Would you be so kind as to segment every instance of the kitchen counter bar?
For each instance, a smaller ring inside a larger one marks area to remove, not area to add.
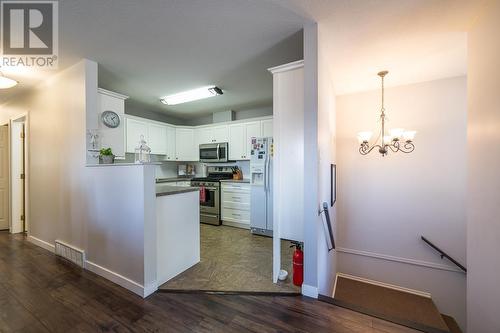
[[[156,197],[178,194],[182,193],[199,191],[200,190],[196,187],[178,186],[173,186],[166,184],[156,184]]]

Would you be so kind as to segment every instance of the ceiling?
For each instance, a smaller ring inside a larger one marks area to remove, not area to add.
[[[84,57],[99,62],[99,85],[104,88],[129,95],[135,106],[182,119],[193,119],[213,112],[231,109],[240,110],[270,106],[272,99],[272,79],[266,68],[303,58],[301,27],[305,22],[317,20],[319,29],[320,55],[327,59],[336,94],[343,94],[378,88],[380,83],[376,73],[384,68],[390,71],[386,81],[387,87],[463,75],[467,73],[467,45],[466,32],[489,0],[142,0],[59,0],[60,68],[64,68]],[[214,83],[224,90],[224,95],[176,106],[165,106],[159,103],[159,97]],[[0,103],[46,77],[48,73],[16,68],[15,72],[5,72],[22,83],[12,90],[0,91]]]
[[[99,87],[129,95],[134,104],[149,111],[162,112],[181,119],[194,118],[217,111],[246,109],[272,105],[272,77],[267,68],[303,58],[302,28],[304,20],[294,12],[267,1],[239,0],[149,0],[145,1],[129,0],[59,0],[59,68],[64,69],[84,57],[99,63]],[[211,84],[219,86],[225,93],[221,96],[174,106],[165,106],[159,102],[159,97]],[[0,101],[28,88],[51,73],[16,69],[11,72],[5,70],[6,74],[20,81],[20,85],[13,90],[0,92]]]
[[[308,0],[269,0],[317,22],[320,42],[320,55],[329,59],[330,72],[337,95],[378,88],[380,84],[377,72],[386,69],[390,72],[386,79],[387,86],[401,85],[463,75],[467,72],[467,32],[480,12],[489,0]]]

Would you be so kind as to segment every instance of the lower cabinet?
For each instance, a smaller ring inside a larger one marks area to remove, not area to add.
[[[221,201],[221,210],[222,224],[248,229],[250,228],[250,184],[238,182],[222,182]]]

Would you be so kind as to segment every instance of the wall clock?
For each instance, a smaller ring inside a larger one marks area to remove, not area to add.
[[[108,110],[104,111],[101,115],[101,119],[104,125],[110,128],[117,128],[120,124],[120,119],[119,115],[116,112]]]

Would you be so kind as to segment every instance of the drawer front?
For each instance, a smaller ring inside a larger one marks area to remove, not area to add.
[[[226,208],[239,210],[246,211],[250,211],[250,205],[249,203],[245,203],[230,201],[223,201],[222,204],[222,208]]]
[[[222,183],[222,190],[235,191],[250,192],[250,184],[246,183]]]
[[[250,204],[250,194],[248,193],[243,193],[231,191],[225,191],[225,189],[222,193],[222,202],[232,202],[246,204]]]
[[[222,219],[224,220],[233,221],[241,223],[248,223],[249,225],[250,219],[250,212],[248,211],[244,211],[235,209],[227,208],[224,207],[222,210]]]

